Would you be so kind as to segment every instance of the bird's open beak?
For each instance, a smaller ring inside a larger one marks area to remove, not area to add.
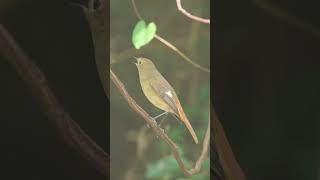
[[[136,60],[137,62],[132,62],[136,65],[139,65],[137,64],[138,60],[138,58],[133,56]]]

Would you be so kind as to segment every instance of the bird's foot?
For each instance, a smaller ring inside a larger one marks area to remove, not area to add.
[[[160,126],[161,125],[163,121],[167,116],[164,116],[164,118],[158,119],[160,117],[164,115],[167,115],[168,113],[169,112],[165,112],[163,113],[162,113],[154,117],[153,118],[153,119],[155,122],[156,123]],[[149,124],[145,124],[144,127],[145,128],[150,128],[150,125]],[[159,124],[158,122],[159,120]]]

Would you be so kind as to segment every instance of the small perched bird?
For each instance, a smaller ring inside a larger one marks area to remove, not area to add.
[[[160,73],[156,68],[152,61],[146,58],[139,57],[141,58],[136,58],[137,62],[135,63],[137,67],[139,74],[140,83],[143,91],[148,100],[156,107],[165,111],[165,113],[172,113],[175,115],[184,123],[191,134],[196,144],[198,144],[198,140],[196,134],[193,129],[183,110],[179,100],[174,90],[164,77]]]

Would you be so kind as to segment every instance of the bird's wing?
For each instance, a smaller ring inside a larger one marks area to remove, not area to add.
[[[169,106],[176,114],[179,114],[176,105],[175,98],[176,100],[176,95],[173,89],[168,82],[160,81],[152,81],[152,83],[150,83],[151,86],[156,92]]]
[[[183,110],[176,94],[173,89],[168,82],[164,80],[164,81],[160,79],[153,81],[152,80],[151,86],[156,92],[156,93],[160,95],[160,96],[171,108],[179,117],[181,121],[183,121],[186,126],[191,134],[196,144],[198,144],[198,140],[195,132],[190,123]]]

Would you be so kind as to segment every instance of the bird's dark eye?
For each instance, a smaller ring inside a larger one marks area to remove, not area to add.
[[[143,63],[140,61],[138,61],[138,64],[141,65]]]

